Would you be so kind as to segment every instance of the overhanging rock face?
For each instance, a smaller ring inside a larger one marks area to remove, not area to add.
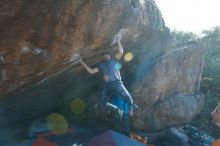
[[[89,57],[91,62],[97,61],[95,57],[98,53],[107,49],[111,50],[114,43],[114,37],[122,28],[124,32],[123,40],[126,50],[130,49],[137,50],[143,50],[144,42],[151,39],[156,39],[165,35],[169,35],[163,21],[162,17],[153,1],[111,1],[107,0],[101,1],[76,0],[74,1],[70,0],[58,1],[60,0],[50,1],[37,0],[31,2],[24,0],[17,2],[13,0],[1,0],[0,29],[1,34],[0,61],[1,65],[0,80],[0,89],[1,93],[0,98],[7,98],[9,94],[14,93],[22,88],[26,86],[30,87],[38,83],[43,79],[64,68],[70,62],[74,60],[79,52],[85,58]],[[141,46],[137,47],[138,41]]]
[[[195,91],[198,87],[201,66],[200,61],[202,61],[202,53],[198,53],[198,57],[194,60],[190,60],[191,64],[184,67],[186,70],[179,69],[180,66],[174,64],[178,58],[172,57],[165,63],[154,64],[158,57],[167,52],[166,45],[169,39],[169,30],[164,24],[161,14],[153,0],[104,0],[100,1],[96,0],[55,0],[51,1],[39,0],[32,1],[24,0],[17,1],[11,0],[0,0],[0,97],[0,125],[33,117],[50,110],[64,102],[74,98],[80,98],[84,100],[89,108],[97,99],[98,89],[101,77],[99,75],[91,76],[86,73],[85,70],[74,62],[80,54],[89,65],[93,65],[100,61],[99,53],[107,50],[114,53],[115,41],[115,36],[120,30],[122,33],[122,42],[125,54],[130,51],[134,57],[129,63],[122,59],[122,76],[125,83],[132,93],[136,102],[142,106],[147,107],[137,113],[148,117],[147,110],[149,108],[161,99],[179,93],[189,96],[195,94]],[[163,79],[168,77],[169,69],[180,73],[174,80],[169,79]],[[161,126],[161,119],[155,119],[154,123]],[[149,86],[149,80],[154,80],[153,84]],[[188,56],[185,60],[192,58],[194,56]],[[143,124],[147,121],[140,118]],[[179,64],[185,65],[181,59]],[[173,124],[168,121],[166,125]],[[192,80],[188,77],[184,76],[192,76]],[[158,66],[162,69],[157,71]],[[159,113],[156,109],[154,114]],[[184,54],[185,49],[180,57]]]

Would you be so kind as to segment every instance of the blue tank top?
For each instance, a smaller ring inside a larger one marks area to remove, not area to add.
[[[97,67],[99,71],[103,74],[103,78],[105,82],[109,82],[118,80],[122,80],[121,79],[120,71],[121,65],[118,60],[114,59],[116,58],[111,58],[110,60],[100,63]]]

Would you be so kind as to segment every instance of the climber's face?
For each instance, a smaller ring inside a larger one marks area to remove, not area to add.
[[[103,58],[106,62],[107,61],[111,59],[111,54],[109,53],[103,53]]]
[[[212,116],[212,120],[214,124],[220,128],[220,106],[219,104],[211,114]]]

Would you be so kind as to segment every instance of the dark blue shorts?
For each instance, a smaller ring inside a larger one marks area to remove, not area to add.
[[[112,96],[121,97],[130,105],[134,104],[133,103],[133,100],[130,94],[124,86],[122,81],[118,80],[119,81],[114,81],[106,83],[105,84],[102,91],[101,96],[101,102],[105,104],[107,102],[111,100]]]

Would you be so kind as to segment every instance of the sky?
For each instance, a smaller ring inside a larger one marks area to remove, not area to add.
[[[220,0],[155,0],[155,1],[161,12],[166,26],[170,28],[172,30],[174,29],[182,31],[189,31],[198,33],[205,29],[210,29],[215,26],[220,26]]]

